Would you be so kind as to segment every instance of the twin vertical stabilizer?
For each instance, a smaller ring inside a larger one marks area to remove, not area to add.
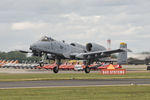
[[[121,43],[120,44],[120,48],[122,49],[126,49],[125,51],[119,53],[118,56],[118,63],[119,65],[124,64],[128,63],[127,62],[127,45],[127,44],[123,42]]]

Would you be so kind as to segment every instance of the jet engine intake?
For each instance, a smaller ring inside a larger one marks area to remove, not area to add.
[[[89,52],[98,51],[102,51],[106,50],[106,48],[98,44],[94,43],[87,43],[86,46],[86,50]]]

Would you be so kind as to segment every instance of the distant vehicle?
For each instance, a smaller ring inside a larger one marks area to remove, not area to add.
[[[57,41],[54,39],[50,37],[44,36],[41,40],[36,42],[30,46],[30,48],[31,52],[20,50],[21,52],[28,53],[33,53],[33,55],[42,57],[42,61],[40,63],[41,68],[47,59],[55,60],[57,64],[53,69],[54,74],[55,73],[58,73],[59,69],[60,64],[61,66],[61,61],[62,59],[79,60],[84,60],[85,69],[85,73],[89,73],[90,71],[89,65],[90,65],[95,61],[100,60],[102,58],[106,58],[111,56],[111,54],[115,53],[119,53],[118,62],[120,64],[126,63],[127,57],[127,44],[125,43],[120,43],[120,47],[119,49],[111,50],[106,50],[106,48],[98,44],[94,43],[87,43],[87,45],[85,46],[83,46],[77,43],[73,43],[69,44],[66,43],[61,41]]]
[[[145,60],[146,65],[150,65],[150,56],[148,57],[146,57]]]
[[[150,59],[147,58],[142,60],[137,59],[133,58],[129,58],[128,60],[128,64],[134,65],[132,64],[137,65],[144,64],[149,65],[150,63]]]
[[[78,62],[74,65],[74,70],[77,71],[83,71],[85,67],[86,66],[82,63]]]

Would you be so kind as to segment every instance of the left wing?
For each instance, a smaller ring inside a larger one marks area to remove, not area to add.
[[[32,51],[22,50],[16,50],[22,53],[32,53]]]

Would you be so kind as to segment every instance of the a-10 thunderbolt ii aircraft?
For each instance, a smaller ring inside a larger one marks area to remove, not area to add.
[[[40,61],[40,66],[43,66],[45,60],[48,59],[52,59],[56,61],[57,65],[53,68],[53,72],[56,73],[58,73],[60,64],[62,59],[77,60],[84,60],[84,64],[86,65],[85,72],[85,73],[89,73],[91,68],[87,67],[95,61],[97,61],[103,58],[109,57],[114,53],[119,53],[118,58],[118,62],[119,64],[123,64],[126,63],[127,57],[127,44],[125,43],[120,43],[120,47],[119,49],[111,50],[106,50],[106,48],[98,44],[94,43],[87,43],[86,46],[81,45],[77,43],[74,43],[68,44],[63,41],[58,41],[50,37],[44,36],[42,39],[36,42],[31,45],[30,44],[30,49],[34,56],[38,56],[42,57],[42,61]],[[20,50],[21,52],[28,53],[27,51]]]

